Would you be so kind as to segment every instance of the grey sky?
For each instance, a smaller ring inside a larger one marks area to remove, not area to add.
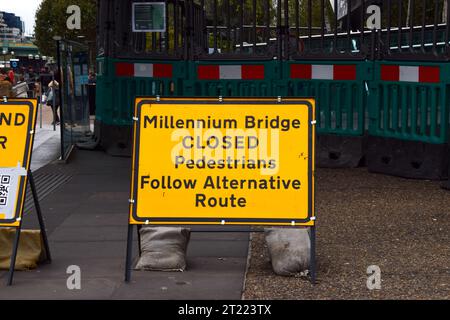
[[[21,17],[25,24],[25,31],[27,35],[33,34],[34,26],[35,14],[38,7],[42,0],[0,0],[0,11],[11,12]]]

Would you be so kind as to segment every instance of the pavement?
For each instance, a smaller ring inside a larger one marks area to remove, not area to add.
[[[13,287],[0,287],[0,299],[163,299],[167,300],[186,299],[240,299],[243,291],[249,241],[249,233],[194,232],[191,236],[187,254],[187,272],[165,272],[133,271],[132,280],[128,285],[124,281],[124,271],[128,214],[129,182],[131,171],[131,159],[112,157],[100,151],[86,151],[76,150],[68,164],[52,163],[38,169],[35,174],[41,176],[37,184],[38,191],[55,177],[64,176],[60,185],[50,193],[41,198],[40,202],[45,220],[53,262],[41,265],[35,270],[15,273],[14,283]],[[74,265],[79,266],[81,270],[81,290],[68,290],[66,283],[69,276],[66,272],[68,267]],[[24,228],[36,228],[36,218],[33,210],[24,215]],[[0,272],[0,283],[6,282],[6,272]],[[137,242],[134,242],[134,257],[137,258]]]

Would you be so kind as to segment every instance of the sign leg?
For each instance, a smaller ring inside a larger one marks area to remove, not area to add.
[[[16,232],[14,241],[13,246],[11,258],[10,262],[10,266],[7,283],[7,286],[11,286],[13,281],[14,274],[16,261],[19,244],[21,230],[21,226],[20,226],[16,228]]]
[[[314,226],[310,228],[310,245],[311,243],[310,250],[310,280],[313,285],[317,284],[316,283],[316,227]]]
[[[45,225],[42,215],[40,204],[38,199],[37,192],[33,176],[31,171],[28,171],[28,178],[30,183],[30,187],[32,192],[34,203],[36,210],[37,215],[41,231],[41,234],[46,254],[46,258],[48,262],[51,262],[51,256],[48,241]]]
[[[132,253],[133,233],[133,225],[129,224],[128,228],[127,247],[126,257],[125,274],[125,282],[130,282],[131,276]]]
[[[138,224],[137,229],[137,235],[138,241],[139,257],[140,257],[142,253],[141,246],[141,240],[140,231],[142,227],[143,226],[139,226]]]

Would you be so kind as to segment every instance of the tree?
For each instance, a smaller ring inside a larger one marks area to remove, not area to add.
[[[56,56],[55,42],[53,39],[54,36],[61,36],[63,39],[76,41],[80,41],[80,36],[88,43],[91,49],[95,50],[96,32],[96,15],[97,7],[96,0],[43,0],[36,13],[35,33],[35,43],[38,47],[42,55],[52,56]],[[70,14],[67,14],[67,8],[71,5],[78,5],[81,10],[81,30],[69,30],[66,24]]]

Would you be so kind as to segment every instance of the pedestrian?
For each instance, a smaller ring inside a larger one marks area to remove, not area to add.
[[[41,84],[38,79],[34,84],[33,95],[34,97],[38,99],[38,103],[41,103],[41,96],[43,91],[41,89]]]
[[[12,96],[12,84],[8,77],[6,69],[1,69],[0,72],[0,98],[6,97],[7,98],[13,97]]]
[[[51,125],[59,125],[60,123],[60,119],[58,115],[58,110],[60,106],[59,91],[59,84],[56,80],[52,80],[49,84],[48,86],[48,90],[46,94],[47,99],[46,100],[46,105],[51,107],[53,110],[54,120]]]
[[[27,79],[29,93],[28,96],[29,98],[33,98],[33,94],[35,91],[35,80],[36,76],[34,72],[34,69],[30,66],[27,73],[28,75],[28,76],[24,78]]]

